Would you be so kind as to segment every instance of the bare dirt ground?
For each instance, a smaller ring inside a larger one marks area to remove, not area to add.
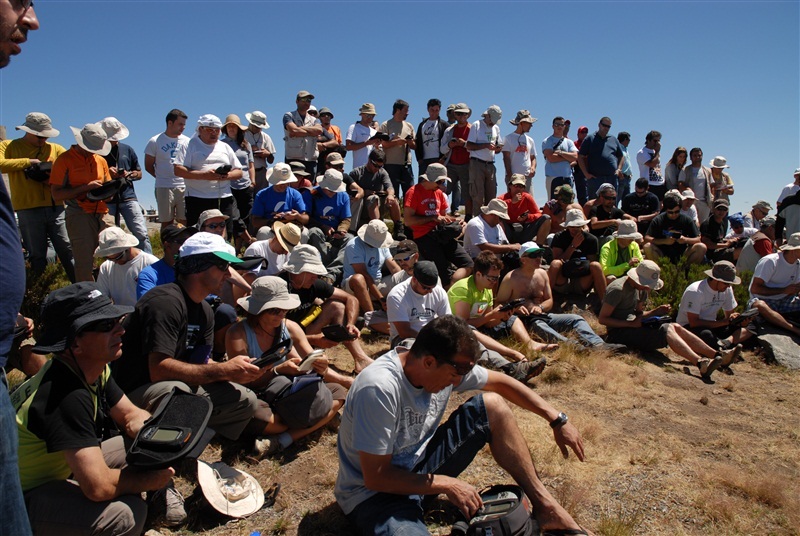
[[[572,353],[561,348],[552,355],[545,373],[530,383],[545,399],[567,413],[584,437],[587,460],[562,459],[547,423],[526,411],[514,408],[541,478],[582,525],[603,536],[646,535],[800,535],[800,412],[796,411],[800,393],[798,374],[764,362],[759,354],[746,351],[743,362],[734,365],[735,376],[716,372],[710,385],[703,382],[695,369],[667,351],[645,356],[612,356],[597,352]],[[275,457],[254,464],[236,450],[246,445],[211,445],[201,457],[207,461],[223,460],[255,475],[266,489],[275,480],[283,486],[274,506],[262,510],[247,519],[235,521],[213,513],[203,503],[188,470],[177,484],[186,497],[191,523],[175,533],[163,528],[161,534],[247,535],[256,530],[262,534],[347,535],[352,531],[333,498],[333,488],[337,473],[336,434],[326,429]],[[462,477],[478,487],[511,481],[485,450]],[[444,500],[428,519],[432,534],[449,534],[455,511]],[[328,351],[338,369],[352,371],[352,360],[341,348]],[[382,339],[366,338],[368,352],[379,353],[388,346]],[[453,400],[454,404],[467,399],[463,396]]]

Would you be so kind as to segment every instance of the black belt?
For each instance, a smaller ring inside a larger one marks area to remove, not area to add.
[[[485,161],[479,158],[475,157],[470,157],[471,160],[475,160],[484,164],[494,164],[494,161]]]

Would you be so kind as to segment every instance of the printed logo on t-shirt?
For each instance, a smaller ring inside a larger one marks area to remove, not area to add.
[[[433,320],[435,317],[435,313],[433,309],[427,307],[421,312],[416,308],[412,308],[410,315],[410,317],[415,318],[422,322],[427,322]]]
[[[285,203],[284,201],[279,201],[275,206],[273,210],[276,213],[281,211],[281,209]]]

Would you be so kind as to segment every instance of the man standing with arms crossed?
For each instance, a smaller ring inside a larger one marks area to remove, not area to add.
[[[549,201],[555,197],[555,189],[562,185],[567,184],[574,189],[573,173],[571,164],[577,162],[578,150],[573,141],[566,137],[566,123],[564,117],[556,116],[552,122],[553,134],[542,141],[542,151],[546,161],[545,168],[547,196]]]
[[[381,124],[378,131],[389,135],[390,139],[381,143],[386,155],[385,168],[389,175],[396,194],[401,194],[401,188],[403,197],[413,184],[414,178],[412,169],[410,152],[416,149],[416,145],[414,128],[406,119],[409,113],[409,105],[406,101],[399,99],[393,104],[392,118]]]
[[[162,133],[151,138],[145,149],[145,168],[148,173],[155,178],[155,189],[159,220],[162,229],[172,224],[175,220],[182,225],[186,225],[186,219],[184,198],[185,188],[184,179],[175,175],[172,161],[178,150],[179,146],[188,144],[189,138],[183,134],[186,125],[187,115],[179,109],[173,109],[166,115],[166,130]]]
[[[609,134],[612,123],[610,117],[602,117],[598,124],[598,129],[595,133],[588,135],[581,145],[578,158],[578,163],[586,179],[589,199],[597,198],[597,189],[604,183],[610,183],[617,192],[619,180],[623,176],[622,169],[624,162],[624,156],[622,148],[617,139]]]
[[[5,366],[13,339],[14,325],[22,302],[25,289],[25,278],[24,263],[15,219],[10,199],[4,181],[0,181],[0,259],[0,294],[4,297],[0,302],[0,369]],[[31,534],[30,527],[22,497],[17,465],[17,437],[14,412],[8,395],[5,371],[0,373],[0,453],[0,479],[3,483],[0,490],[0,535],[13,534],[23,536]],[[30,0],[0,0],[0,68],[6,67],[10,61],[10,56],[21,53],[20,45],[27,40],[27,32],[39,29],[39,23]]]
[[[480,207],[486,205],[488,201],[496,197],[497,190],[496,175],[496,168],[494,162],[494,155],[502,151],[502,141],[500,137],[499,123],[502,117],[502,110],[496,105],[492,105],[482,114],[483,119],[472,124],[470,130],[466,148],[470,153],[469,181],[470,187],[470,196],[472,200],[472,211],[471,216],[478,216],[480,212]]]
[[[317,152],[317,137],[323,134],[324,130],[319,119],[308,112],[312,101],[316,97],[307,91],[299,91],[296,98],[297,110],[285,113],[283,119],[285,147],[285,162],[301,161],[312,178],[316,176]]]

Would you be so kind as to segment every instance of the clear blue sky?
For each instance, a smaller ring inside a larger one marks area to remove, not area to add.
[[[799,1],[719,2],[556,2],[328,2],[72,1],[40,0],[35,3],[41,27],[0,75],[0,120],[13,138],[27,111],[44,111],[62,133],[55,141],[68,147],[74,140],[69,129],[113,114],[132,131],[128,139],[143,163],[146,140],[163,130],[165,112],[177,106],[190,116],[187,134],[192,134],[197,117],[205,112],[221,116],[260,109],[267,114],[280,158],[283,152],[281,115],[294,107],[295,92],[305,88],[316,95],[315,106],[330,106],[342,131],[357,119],[357,110],[364,101],[376,103],[379,121],[387,120],[396,97],[411,102],[410,120],[415,126],[425,114],[425,101],[434,96],[446,104],[463,101],[473,109],[473,121],[492,103],[503,108],[502,134],[514,129],[508,122],[519,108],[529,109],[538,120],[531,132],[539,148],[556,114],[572,119],[574,137],[577,126],[586,124],[593,132],[601,115],[613,118],[612,134],[624,129],[632,134],[631,152],[638,152],[649,129],[661,130],[664,162],[678,145],[703,147],[706,163],[717,154],[727,157],[736,187],[732,209],[745,210],[762,197],[773,203],[800,163],[800,5]],[[135,186],[144,208],[154,205],[153,179],[148,174]],[[535,178],[538,199],[542,201],[544,169]]]

